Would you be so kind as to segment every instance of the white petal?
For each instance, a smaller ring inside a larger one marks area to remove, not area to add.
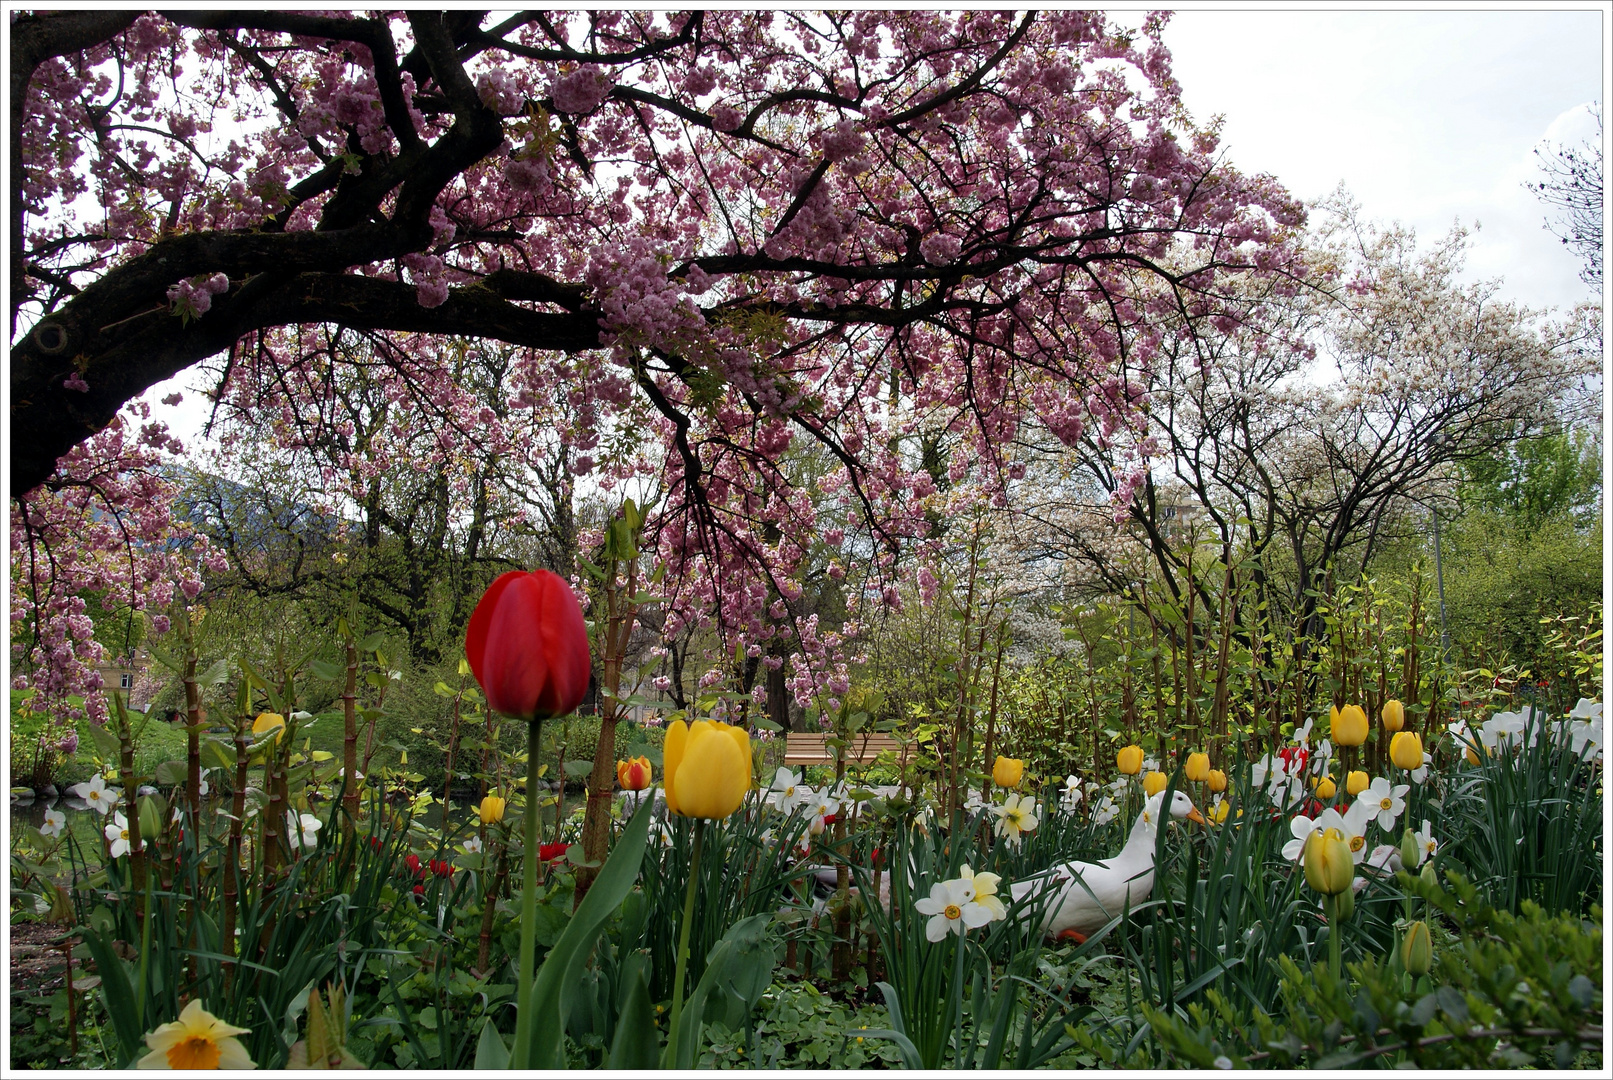
[[[938,942],[945,938],[950,930],[949,921],[944,915],[936,914],[926,923],[926,938],[931,942]]]

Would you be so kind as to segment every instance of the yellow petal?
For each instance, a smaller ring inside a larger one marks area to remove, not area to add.
[[[667,727],[663,748],[663,779],[667,809],[673,813],[682,813],[677,795],[675,779],[685,755],[689,734],[689,727],[681,720],[676,720]]]

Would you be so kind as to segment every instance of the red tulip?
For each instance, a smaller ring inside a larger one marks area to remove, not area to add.
[[[552,843],[550,844],[540,844],[538,852],[540,861],[548,862],[557,861],[564,857],[570,845],[566,843]]]
[[[566,715],[574,711],[584,696],[590,676],[590,656],[586,629],[580,607],[567,582],[550,571],[512,571],[499,576],[486,591],[471,616],[467,630],[466,653],[470,668],[484,691],[490,708],[513,718],[532,720]]]

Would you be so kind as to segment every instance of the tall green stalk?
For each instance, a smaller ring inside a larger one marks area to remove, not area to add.
[[[676,1063],[677,1059],[684,982],[687,968],[689,939],[694,913],[706,820],[698,817],[695,821],[689,869],[673,986],[672,1010],[669,1023],[669,1034],[665,1060]]]
[[[530,996],[534,978],[536,885],[538,855],[539,815],[537,788],[539,781],[538,749],[541,730],[541,720],[535,719],[529,722],[523,849],[524,861],[515,1043],[510,1060],[510,1068],[523,1070],[527,1065],[530,1048],[531,1008]]]

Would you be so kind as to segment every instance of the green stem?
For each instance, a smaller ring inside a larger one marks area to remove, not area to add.
[[[148,976],[148,966],[151,942],[152,924],[150,913],[153,896],[153,880],[149,874],[146,881],[145,910],[146,915],[142,932],[138,991],[136,995],[136,1013],[137,1027],[144,1029],[143,1017],[147,994]]]
[[[1337,896],[1328,896],[1327,901],[1327,911],[1329,922],[1329,960],[1330,970],[1335,980],[1341,979],[1341,950],[1342,920],[1340,916],[1340,905]]]
[[[684,908],[676,962],[666,1061],[670,1067],[677,1068],[680,1021],[683,1002],[683,989],[687,967],[690,931],[693,918],[706,820],[698,817],[695,822]]]
[[[954,1043],[954,1068],[962,1068],[964,1055],[963,1036],[963,1017],[964,973],[966,945],[966,937],[960,933],[956,946],[954,968],[951,991],[954,1001],[953,1011]]]
[[[534,980],[536,884],[537,874],[539,828],[538,783],[539,764],[538,759],[541,720],[531,720],[529,726],[523,843],[524,860],[515,1042],[509,1063],[511,1069],[525,1069],[529,1056],[532,1017],[530,995]]]

